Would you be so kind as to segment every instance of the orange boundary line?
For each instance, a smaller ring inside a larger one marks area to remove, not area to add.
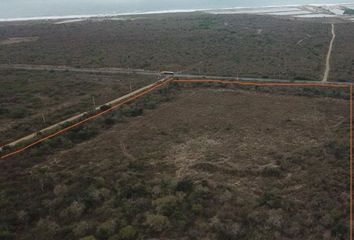
[[[347,88],[349,85],[339,84],[305,83],[268,83],[248,82],[228,80],[208,80],[204,79],[202,80],[173,80],[173,82],[182,83],[213,83],[236,84],[250,86],[259,86],[298,87],[324,87]],[[87,118],[81,121],[52,134],[22,148],[1,157],[3,159],[22,152],[29,148],[42,142],[53,137],[63,133],[75,127],[83,124],[117,108],[152,91],[157,88],[168,83],[168,81],[159,84],[131,97],[124,101],[113,106],[109,109]],[[350,229],[349,227],[350,240],[353,240],[353,187],[353,84],[349,84],[350,96]]]
[[[268,83],[246,82],[239,81],[221,80],[208,80],[174,80],[174,82],[185,83],[214,83],[233,84],[235,83],[240,85],[251,86],[265,86],[282,87],[286,86],[291,87],[326,87],[345,88],[349,87],[350,93],[350,217],[349,228],[350,240],[353,240],[353,84],[347,85],[342,84],[308,83]]]
[[[122,102],[117,104],[106,110],[87,118],[67,127],[62,129],[59,131],[49,135],[30,144],[26,146],[8,154],[1,156],[1,160],[6,158],[22,152],[29,148],[38,144],[53,137],[68,131],[69,130],[73,128],[83,124],[102,115],[115,109],[131,101],[148,93],[161,86],[169,82],[163,82],[144,91],[127,99]]]
[[[214,83],[235,84],[243,85],[256,86],[280,86],[278,87],[287,86],[293,87],[297,86],[302,87],[306,86],[319,87],[331,87],[342,88],[346,88],[349,86],[344,84],[343,84],[317,83],[274,83],[254,82],[249,82],[230,80],[202,80],[194,80],[196,79],[190,80],[186,80],[182,79],[184,80],[173,80],[173,82],[186,83]]]
[[[353,240],[353,84],[347,85],[342,84],[308,83],[269,83],[247,82],[238,81],[224,80],[209,80],[203,79],[205,80],[174,80],[174,82],[185,83],[214,83],[233,84],[235,83],[240,85],[253,86],[270,86],[279,87],[288,86],[292,87],[296,86],[303,87],[326,87],[345,88],[349,87],[350,93],[350,217],[349,228],[350,240]]]

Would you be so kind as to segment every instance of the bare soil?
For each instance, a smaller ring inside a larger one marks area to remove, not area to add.
[[[0,45],[7,45],[16,44],[20,43],[33,42],[38,40],[38,37],[15,37],[13,38],[9,38],[5,40],[0,41]]]

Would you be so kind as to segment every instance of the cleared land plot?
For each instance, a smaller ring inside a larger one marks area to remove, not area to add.
[[[96,105],[100,105],[130,92],[130,85],[133,90],[144,86],[156,80],[154,77],[123,74],[105,75],[79,73],[38,71],[22,71],[12,70],[6,71],[2,70],[0,74],[0,143],[4,143],[31,133],[51,124],[59,122],[76,114],[92,109],[94,105],[93,100],[93,96],[95,101]],[[44,114],[45,120],[44,124],[42,114]]]
[[[110,236],[121,237],[128,232],[138,239],[147,239],[151,237],[175,239],[346,239],[348,231],[348,190],[349,148],[348,144],[349,104],[347,100],[314,96],[310,97],[219,88],[213,89],[197,88],[184,90],[171,101],[163,104],[153,110],[144,111],[144,115],[118,123],[96,137],[63,151],[31,159],[31,154],[0,163],[3,169],[0,173],[1,194],[3,201],[8,201],[1,215],[1,222],[6,222],[9,235],[16,232],[17,239],[26,239],[35,236],[58,239],[76,239],[83,236],[94,235],[99,239],[106,239]]]
[[[5,39],[21,36],[39,36],[38,41],[13,45],[0,46],[0,63],[66,65],[88,67],[110,67],[139,68],[155,70],[162,70],[181,71],[189,73],[215,75],[260,77],[313,80],[322,80],[328,46],[331,37],[329,24],[286,19],[269,16],[235,15],[217,15],[197,13],[193,14],[173,14],[147,15],[142,19],[122,21],[80,22],[62,25],[55,25],[49,22],[9,23],[0,24],[0,36]]]

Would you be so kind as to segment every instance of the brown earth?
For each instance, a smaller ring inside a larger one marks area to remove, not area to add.
[[[0,40],[0,45],[8,45],[20,43],[29,42],[33,42],[38,40],[38,37],[13,37],[15,38],[11,38],[1,41]]]

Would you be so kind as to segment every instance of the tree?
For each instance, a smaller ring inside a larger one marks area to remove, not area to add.
[[[99,239],[106,239],[111,236],[114,232],[116,227],[116,221],[114,220],[109,220],[105,222],[104,222],[98,226],[96,234]]]
[[[169,227],[170,223],[168,218],[166,216],[160,215],[148,214],[146,217],[145,224],[151,231],[156,232],[161,232],[165,230]]]
[[[137,234],[137,232],[133,226],[129,225],[125,227],[124,227],[119,230],[119,239],[126,240],[130,240],[135,239],[135,238]]]
[[[47,218],[45,219],[40,219],[37,223],[35,231],[36,233],[36,239],[41,239],[45,240],[53,238],[58,231],[59,230],[59,226],[56,222]]]

